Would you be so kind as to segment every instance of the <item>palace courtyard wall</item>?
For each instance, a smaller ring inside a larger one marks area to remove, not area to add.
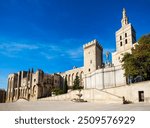
[[[123,99],[122,97],[124,96],[126,100],[130,101],[134,103],[138,103],[139,101],[139,92],[143,91],[144,101],[141,102],[150,103],[150,81],[144,81],[146,82],[141,82],[128,85],[113,87],[105,89],[95,89],[97,88],[89,89],[83,89],[81,93],[83,94],[82,98],[90,102],[94,102],[109,103],[123,103]],[[72,91],[62,95],[49,97],[40,99],[39,100],[57,101],[70,100],[75,99],[73,98],[78,98],[76,94],[78,94],[78,93],[77,89],[76,91]]]

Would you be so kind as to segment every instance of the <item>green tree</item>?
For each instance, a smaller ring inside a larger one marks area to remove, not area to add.
[[[134,78],[139,75],[145,80],[150,80],[150,34],[146,35],[145,35],[141,37],[138,41],[138,45],[134,46],[136,47],[132,49],[132,53],[131,54],[129,53],[124,54],[124,56],[122,60],[123,64],[122,66],[124,70],[125,68],[125,74],[124,74],[128,79],[130,77]]]
[[[61,88],[56,87],[52,89],[52,91],[55,95],[59,95],[64,94],[63,90],[59,89]]]
[[[146,34],[148,35],[144,35],[139,39],[138,43],[141,44],[149,44],[150,42],[150,34]]]
[[[80,90],[84,88],[81,86],[80,85],[80,81],[79,76],[76,76],[76,77],[73,84],[73,90]]]

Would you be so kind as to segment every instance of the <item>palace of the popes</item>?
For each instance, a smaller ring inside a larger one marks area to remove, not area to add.
[[[96,101],[111,102],[122,102],[122,97],[124,97],[128,100],[135,102],[150,102],[150,81],[135,83],[127,84],[127,80],[124,75],[124,71],[122,68],[121,60],[124,53],[129,52],[131,53],[131,49],[138,43],[136,40],[136,34],[135,30],[132,25],[128,20],[125,9],[123,9],[121,23],[121,27],[116,33],[116,51],[112,53],[112,63],[108,62],[104,64],[103,59],[103,48],[99,42],[95,39],[87,44],[83,45],[84,55],[84,63],[83,67],[75,68],[61,73],[47,74],[40,70],[35,71],[31,69],[27,71],[20,71],[16,73],[10,74],[8,77],[8,86],[7,91],[6,102],[13,102],[19,99],[25,99],[30,101],[35,100],[45,99],[52,100],[70,100],[76,96],[76,92],[68,90],[68,93],[57,96],[53,96],[51,93],[51,88],[56,87],[62,89],[64,88],[65,81],[66,79],[68,87],[72,87],[75,77],[79,76],[80,80],[80,84],[84,89],[82,90],[83,98],[88,101],[92,100]],[[109,53],[105,56],[109,57]]]

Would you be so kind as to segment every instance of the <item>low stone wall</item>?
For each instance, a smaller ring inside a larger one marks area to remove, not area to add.
[[[123,101],[122,97],[124,96],[126,100],[128,100],[134,102],[139,102],[139,91],[143,91],[144,93],[144,102],[150,102],[150,81],[145,81],[147,82],[142,82],[134,84],[122,86],[116,87],[105,89],[83,89],[81,93],[83,94],[82,98],[88,101],[93,102],[110,103],[122,103]],[[71,100],[75,98],[77,98],[78,91],[71,91],[69,93],[57,96],[50,97],[39,99],[40,100],[58,101],[63,100]]]
[[[146,82],[141,82],[128,85],[124,86],[122,86],[114,88],[104,89],[104,91],[114,94],[116,94],[120,96],[123,96],[126,97],[124,98],[133,102],[139,102],[139,91],[143,91],[144,93],[144,102],[150,102],[150,81],[144,81]]]
[[[102,91],[94,89],[85,89],[87,90],[82,90],[81,94],[82,93],[83,94],[82,98],[85,100],[92,102],[105,102],[103,103],[112,102],[110,103],[122,102],[122,97],[117,96],[115,95],[111,95]],[[79,97],[75,94],[78,94],[78,91],[72,91],[67,94],[65,94],[57,96],[49,97],[40,99],[38,100],[42,100],[57,101],[68,100],[70,101],[75,98],[77,98]]]

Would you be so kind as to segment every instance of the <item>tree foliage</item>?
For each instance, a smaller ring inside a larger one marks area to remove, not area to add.
[[[124,54],[124,56],[122,60],[123,64],[123,69],[125,69],[125,74],[123,74],[127,77],[131,77],[134,78],[138,76],[140,76],[145,80],[150,80],[150,34],[146,35],[145,35],[140,38],[138,42],[138,45],[134,46],[136,47],[132,49],[132,53],[131,54],[129,53]]]
[[[139,39],[138,43],[141,44],[150,44],[150,34],[148,34],[143,36]]]
[[[55,95],[59,95],[64,94],[63,90],[57,87],[56,87],[52,89],[52,91]]]
[[[80,81],[79,76],[76,76],[76,77],[73,84],[73,90],[79,90],[84,88],[81,86],[80,85]]]

